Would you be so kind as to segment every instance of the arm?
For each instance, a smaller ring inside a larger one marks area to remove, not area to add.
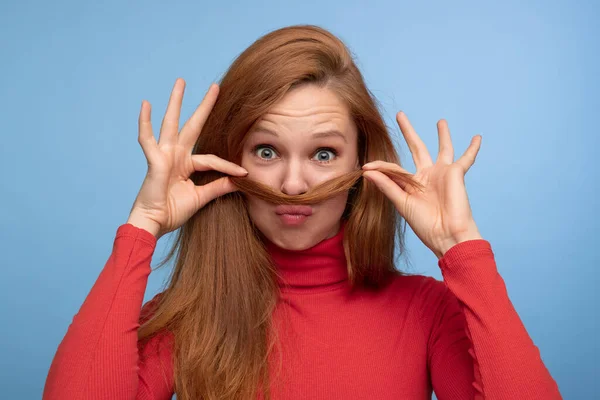
[[[167,335],[156,336],[143,346],[138,345],[137,333],[144,294],[148,277],[151,271],[150,264],[157,240],[151,233],[130,224],[124,224],[118,228],[111,255],[79,311],[74,317],[64,338],[58,348],[49,371],[43,395],[43,400],[66,399],[170,399],[172,394],[172,375]]]
[[[557,385],[542,361],[539,350],[532,341],[510,300],[503,280],[498,272],[490,243],[482,239],[459,243],[446,252],[438,262],[444,279],[444,285],[430,277],[430,281],[427,290],[431,295],[428,301],[436,303],[435,313],[430,316],[431,328],[428,345],[429,363],[433,388],[440,400],[460,398],[513,400],[514,399],[542,400],[562,399]]]

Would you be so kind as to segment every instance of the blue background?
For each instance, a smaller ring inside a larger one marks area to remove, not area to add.
[[[260,36],[279,27],[301,23],[320,24],[344,40],[354,53],[371,90],[380,99],[388,122],[400,139],[394,116],[399,109],[405,111],[435,158],[437,151],[436,120],[448,119],[458,159],[476,133],[483,136],[481,151],[466,180],[474,216],[484,238],[490,241],[511,299],[566,399],[588,399],[597,394],[599,347],[597,338],[598,300],[597,194],[600,168],[595,164],[600,142],[598,138],[599,3],[590,1],[471,2],[357,1],[248,2],[116,1],[90,2],[62,1],[4,1],[0,6],[0,105],[2,140],[0,147],[2,278],[0,282],[1,339],[0,382],[3,398],[39,399],[52,357],[68,326],[108,258],[117,227],[125,222],[146,171],[145,159],[137,141],[137,118],[142,98],[153,103],[153,125],[158,128],[175,78],[182,77],[188,82],[182,117],[187,119],[212,81],[216,81],[238,54]],[[410,269],[442,280],[435,256],[409,231]],[[151,274],[146,299],[159,291],[167,269]],[[404,167],[415,171],[406,143],[399,140]],[[171,238],[160,239],[152,265],[162,257]]]

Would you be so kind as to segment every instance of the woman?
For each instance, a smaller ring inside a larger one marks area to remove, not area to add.
[[[139,123],[139,141],[148,161],[148,172],[126,222],[118,228],[111,256],[60,345],[49,372],[44,399],[170,399],[175,392],[178,399],[426,399],[434,391],[439,399],[559,399],[559,391],[509,300],[490,246],[481,236],[471,214],[463,179],[478,153],[482,137],[476,136],[462,157],[455,161],[448,126],[443,120],[438,123],[440,150],[435,164],[403,112],[396,117],[418,168],[414,176],[402,168],[383,120],[346,46],[332,34],[315,26],[294,26],[273,31],[256,41],[236,59],[218,86],[213,84],[199,107],[179,131],[178,124],[185,82],[176,80],[157,143],[150,127],[150,105],[143,101]],[[395,269],[395,248],[402,253],[405,221],[438,258],[444,282],[425,276],[404,274]],[[169,286],[141,308],[151,260],[158,237],[182,227],[166,260],[177,255]]]

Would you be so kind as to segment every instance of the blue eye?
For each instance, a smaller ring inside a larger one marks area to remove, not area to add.
[[[271,147],[262,145],[258,145],[254,150],[258,157],[265,160],[269,160],[273,158],[276,154],[274,149]]]
[[[254,146],[253,152],[255,156],[264,161],[272,161],[278,157],[276,150],[272,146],[264,144]],[[321,163],[328,163],[334,159],[337,155],[337,151],[331,148],[321,148],[317,150],[313,159]]]
[[[335,150],[331,149],[327,148],[329,149],[321,149],[316,153],[316,157],[317,161],[326,163],[332,160],[337,154]]]

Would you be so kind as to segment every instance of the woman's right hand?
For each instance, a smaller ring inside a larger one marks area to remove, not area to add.
[[[139,141],[148,163],[148,171],[130,213],[128,223],[147,230],[158,238],[163,235],[178,228],[206,204],[217,197],[238,190],[228,177],[223,177],[201,186],[196,186],[189,176],[195,171],[216,170],[229,175],[244,176],[248,172],[242,167],[211,154],[200,154],[192,155],[192,150],[217,99],[219,88],[217,84],[212,84],[200,105],[178,133],[178,128],[181,106],[186,82],[180,78],[175,82],[161,128],[158,144],[154,136],[151,125],[151,106],[147,101],[143,101],[139,117]]]

